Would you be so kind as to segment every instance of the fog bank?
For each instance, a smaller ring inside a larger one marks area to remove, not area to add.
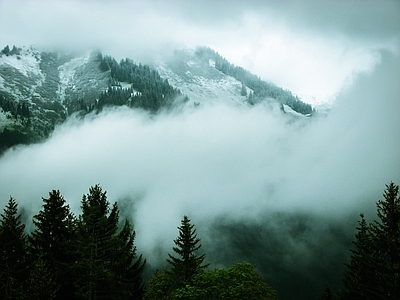
[[[327,115],[293,122],[278,109],[262,104],[247,108],[220,104],[188,108],[178,112],[166,112],[151,116],[144,112],[125,108],[109,109],[96,116],[88,116],[82,121],[72,119],[56,129],[53,135],[45,142],[8,151],[0,159],[0,203],[3,208],[11,194],[30,216],[37,213],[41,206],[41,197],[46,197],[51,189],[59,189],[75,213],[79,213],[80,200],[90,186],[98,183],[107,191],[109,202],[119,201],[122,215],[131,219],[137,234],[136,243],[139,253],[143,253],[151,268],[163,262],[171,248],[182,216],[186,213],[198,227],[199,235],[209,247],[209,260],[222,265],[242,258],[258,263],[264,275],[272,281],[287,279],[287,284],[297,279],[291,276],[309,267],[309,276],[302,279],[306,284],[320,278],[319,285],[333,272],[331,263],[341,258],[353,234],[359,212],[366,212],[370,216],[388,181],[400,182],[399,128],[400,94],[399,57],[383,52],[378,68],[355,79],[354,84],[340,95],[333,110]],[[314,269],[315,257],[328,256],[327,262]],[[300,263],[294,267],[288,262],[294,258]],[[274,251],[278,252],[277,256],[270,255]]]

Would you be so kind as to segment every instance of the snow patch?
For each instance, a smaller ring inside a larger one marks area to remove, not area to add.
[[[7,65],[13,68],[18,70],[19,72],[25,76],[34,75],[44,77],[39,66],[40,62],[40,55],[36,52],[29,50],[22,50],[20,55],[8,55],[10,56],[2,55],[0,58],[0,65]]]
[[[130,89],[132,85],[131,83],[125,82],[119,82],[119,85],[120,83],[122,89]]]
[[[293,115],[299,117],[306,117],[306,116],[293,110],[292,108],[285,104],[283,104],[283,107],[285,112]]]
[[[65,100],[65,92],[67,88],[71,88],[73,89],[76,87],[72,84],[77,68],[78,68],[82,66],[88,62],[90,57],[90,53],[88,53],[88,54],[82,57],[74,58],[69,61],[58,67],[60,82],[58,90],[58,94],[61,101]]]

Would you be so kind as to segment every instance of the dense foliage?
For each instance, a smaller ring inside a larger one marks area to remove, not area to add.
[[[128,221],[120,223],[118,206],[115,202],[111,208],[106,196],[99,185],[90,188],[88,194],[83,196],[82,203],[82,214],[76,217],[71,213],[69,207],[59,191],[54,190],[49,193],[49,198],[43,198],[43,207],[33,218],[34,230],[29,234],[27,240],[24,231],[25,225],[20,222],[20,216],[17,211],[17,202],[11,197],[1,216],[0,225],[0,295],[2,299],[141,299],[144,291],[142,276],[145,263],[141,256],[136,256],[136,247],[134,243],[135,233]]]
[[[103,56],[99,53],[100,67],[101,71],[106,71],[110,70],[111,76],[110,85],[108,89],[100,94],[98,102],[96,105],[98,109],[106,105],[127,105],[133,107],[139,107],[154,112],[158,111],[162,107],[170,105],[174,99],[182,95],[180,91],[169,84],[167,79],[163,80],[157,71],[150,68],[149,66],[140,64],[138,65],[129,59],[122,59],[119,64],[114,58],[107,56]],[[131,84],[129,88],[122,88],[120,82]]]
[[[4,214],[1,214],[0,227],[0,299],[16,299],[22,296],[24,289],[23,284],[26,279],[27,268],[26,255],[26,237],[24,233],[25,225],[21,223],[21,216],[18,212],[18,206],[15,200],[11,196],[4,210]]]
[[[368,225],[362,213],[357,229],[356,239],[354,242],[354,249],[351,250],[351,259],[343,278],[344,288],[342,293],[343,299],[400,299],[400,202],[399,187],[392,182],[386,186],[386,189],[383,195],[385,199],[377,201],[377,211],[378,219]]]
[[[274,290],[263,281],[261,276],[254,268],[254,266],[248,263],[243,263],[232,266],[228,269],[205,270],[208,265],[203,265],[205,254],[198,255],[197,252],[201,247],[200,238],[197,237],[196,230],[188,217],[184,216],[178,229],[179,233],[178,237],[174,241],[176,246],[172,249],[179,257],[168,254],[167,261],[171,267],[160,272],[156,272],[150,280],[145,296],[146,300],[167,299],[197,300],[206,299],[260,299],[273,300],[278,299],[276,291]]]
[[[169,253],[166,259],[170,266],[155,273],[149,280],[146,289],[142,277],[146,262],[141,255],[136,255],[135,234],[129,221],[120,221],[118,203],[110,204],[106,194],[99,185],[94,185],[81,200],[81,213],[78,217],[74,216],[62,195],[56,190],[51,191],[48,198],[43,198],[43,207],[33,218],[33,229],[29,234],[25,233],[25,225],[21,220],[17,202],[11,196],[0,217],[0,299],[7,299],[197,299],[278,299],[276,291],[264,282],[254,265],[244,262],[225,268],[210,270],[204,262],[205,254],[198,254],[201,247],[201,241],[191,220],[185,215],[181,221],[178,237],[174,240],[173,255]],[[368,224],[362,213],[358,225],[350,260],[343,275],[343,289],[336,293],[327,285],[319,299],[400,299],[400,202],[399,187],[392,182],[387,185],[383,195],[384,199],[377,202],[377,213],[378,219]]]

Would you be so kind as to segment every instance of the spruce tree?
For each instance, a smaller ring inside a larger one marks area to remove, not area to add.
[[[354,243],[355,249],[351,250],[351,260],[347,267],[343,279],[344,287],[342,293],[342,299],[400,299],[400,280],[399,275],[400,253],[400,210],[399,187],[392,182],[387,185],[383,195],[385,199],[377,201],[377,212],[379,220],[375,220],[372,224],[367,224],[362,214],[357,230],[356,239]]]
[[[89,189],[89,193],[82,198],[82,214],[79,218],[78,224],[79,226],[79,247],[81,255],[78,266],[80,276],[77,282],[79,289],[78,293],[81,299],[130,299],[134,297],[141,300],[143,294],[142,273],[145,262],[142,261],[142,256],[136,257],[136,248],[134,245],[134,240],[135,234],[132,230],[128,220],[122,229],[118,234],[119,212],[117,203],[114,203],[111,209],[106,194],[98,184]]]
[[[27,289],[25,295],[25,299],[40,300],[50,300],[55,299],[57,294],[59,290],[60,285],[54,277],[54,272],[50,266],[39,256],[36,261],[33,263],[29,277],[27,285]],[[64,299],[68,299],[67,297]]]
[[[352,299],[356,300],[367,299],[374,299],[378,296],[375,290],[376,272],[375,272],[377,265],[373,252],[372,245],[372,237],[370,231],[369,225],[367,224],[363,214],[360,214],[361,219],[357,228],[357,232],[355,236],[356,239],[353,243],[355,248],[350,250],[351,254],[351,259],[350,264],[346,264],[347,268],[344,274],[343,280],[344,286],[342,292],[342,299]]]
[[[22,299],[21,294],[23,291],[23,283],[26,278],[26,237],[24,233],[25,225],[20,220],[21,215],[18,212],[18,206],[16,201],[11,196],[5,208],[0,220],[0,299]]]
[[[33,222],[36,228],[29,237],[31,260],[35,263],[40,259],[52,273],[59,288],[56,299],[71,299],[73,296],[73,282],[72,269],[76,256],[74,246],[74,242],[76,235],[76,221],[65,200],[58,190],[52,190],[49,194],[49,198],[43,198],[44,203],[40,212],[33,217]]]
[[[399,187],[392,182],[387,185],[383,195],[384,199],[377,202],[377,212],[379,220],[371,224],[371,230],[373,234],[374,248],[375,255],[379,264],[379,276],[377,279],[377,288],[384,297],[386,299],[400,299],[400,204]]]
[[[178,259],[170,254],[168,254],[169,258],[167,261],[172,266],[172,270],[171,270],[176,277],[177,283],[184,283],[190,281],[193,275],[197,273],[201,269],[207,268],[207,265],[202,265],[205,258],[205,254],[199,255],[199,256],[195,253],[201,248],[200,240],[197,236],[196,231],[193,224],[189,223],[192,221],[185,215],[181,221],[181,225],[182,226],[178,227],[179,232],[179,236],[174,241],[176,246],[172,249],[178,255]]]

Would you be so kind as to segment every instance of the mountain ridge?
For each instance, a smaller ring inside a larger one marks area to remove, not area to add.
[[[127,58],[117,62],[112,56],[104,56],[98,51],[79,54],[41,51],[32,47],[19,48],[15,46],[11,49],[7,45],[0,53],[0,153],[15,145],[36,142],[47,138],[56,125],[60,124],[73,114],[84,115],[93,111],[98,112],[105,106],[115,106],[126,105],[133,108],[140,108],[155,114],[162,108],[167,108],[179,105],[190,105],[197,106],[208,101],[223,101],[234,105],[247,106],[263,101],[279,102],[282,112],[287,111],[293,115],[293,111],[297,111],[298,115],[310,115],[314,112],[310,105],[304,103],[289,92],[264,81],[240,67],[234,66],[212,49],[204,47],[177,50],[169,60],[155,62],[149,65],[138,64]],[[296,108],[293,104],[301,104]]]

